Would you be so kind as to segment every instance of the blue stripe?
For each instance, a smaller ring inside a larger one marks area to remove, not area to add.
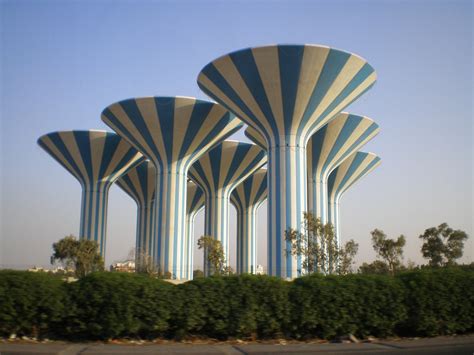
[[[174,122],[175,120],[174,114],[175,108],[175,98],[167,97],[155,97],[154,99],[162,134],[160,138],[163,140],[168,162],[172,159],[173,143]],[[148,144],[154,146],[152,139]]]
[[[127,99],[129,100],[120,101],[120,105],[124,111],[130,119],[130,123],[138,130],[147,144],[151,151],[147,149],[136,141],[133,136],[126,127],[121,124],[118,119],[112,120],[106,115],[112,123],[120,129],[134,144],[134,145],[139,147],[142,152],[147,154],[151,160],[156,162],[162,166],[163,162],[157,150],[150,132],[147,126],[143,117],[140,112],[135,99]]]
[[[251,49],[247,49],[229,54],[229,56],[232,60],[255,100],[266,119],[272,129],[274,135],[278,135],[278,131],[275,118],[273,115],[270,104],[266,95],[265,89],[261,78]],[[260,121],[253,116],[251,116],[255,122],[251,123],[255,124]]]
[[[325,137],[327,131],[328,125],[326,124],[313,135],[311,139],[311,159],[313,170],[318,166],[324,141],[324,137]]]
[[[298,85],[303,57],[305,47],[296,45],[283,45],[278,47],[278,51],[281,87],[281,94],[283,106],[284,122],[285,135],[289,135],[293,122],[293,115],[298,89]]]
[[[189,149],[196,135],[196,133],[201,131],[202,127],[208,116],[214,106],[214,104],[207,102],[196,102],[193,107],[193,108],[187,129],[186,128],[186,133],[182,141],[183,144],[180,150],[179,157],[183,157],[189,154]],[[221,118],[216,126],[219,126],[221,131],[234,117],[234,116],[228,113],[225,113]],[[209,134],[204,141],[200,143],[199,149],[205,145],[209,143],[210,138],[215,137],[215,133],[213,134]]]

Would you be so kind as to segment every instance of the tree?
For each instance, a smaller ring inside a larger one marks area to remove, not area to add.
[[[104,262],[98,251],[98,244],[94,241],[83,239],[77,240],[74,236],[70,235],[53,244],[53,250],[54,252],[51,258],[51,264],[53,264],[57,261],[61,262],[66,268],[74,267],[76,276],[80,278],[94,271],[104,271]]]
[[[285,233],[285,239],[291,243],[291,249],[287,250],[288,253],[302,258],[302,269],[298,271],[302,274],[311,274],[316,272],[320,272],[325,274],[330,273],[334,273],[337,269],[339,257],[339,251],[332,224],[323,224],[320,219],[308,212],[305,212],[303,226],[301,230],[288,229]]]
[[[424,241],[421,251],[424,258],[429,259],[429,265],[433,267],[447,266],[456,264],[455,260],[459,258],[463,255],[464,242],[469,236],[463,231],[450,229],[447,223],[443,223],[437,227],[427,228],[423,234],[418,237]]]
[[[364,274],[379,274],[386,275],[390,272],[387,264],[386,263],[379,260],[376,260],[371,263],[368,263],[364,262],[359,268],[359,273]]]
[[[352,272],[352,266],[354,263],[354,258],[358,251],[359,244],[352,239],[348,240],[344,246],[338,251],[339,257],[337,268],[338,268],[338,274],[344,275]]]
[[[387,238],[383,231],[376,229],[371,232],[372,237],[372,241],[373,247],[377,254],[387,265],[390,274],[394,275],[395,271],[398,269],[401,264],[401,260],[403,257],[403,248],[406,242],[405,238],[402,234],[396,240]]]
[[[220,241],[215,239],[211,236],[201,236],[197,241],[199,249],[204,249],[205,260],[207,261],[210,267],[209,274],[214,275],[227,275],[231,273],[232,269],[225,264],[227,264],[222,245]]]

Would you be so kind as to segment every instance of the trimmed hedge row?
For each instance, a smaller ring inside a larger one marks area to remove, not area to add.
[[[203,278],[175,286],[167,282],[138,275],[117,273],[94,273],[74,283],[65,283],[58,277],[46,274],[15,271],[0,271],[0,336],[7,336],[11,334],[62,339],[105,339],[125,337],[153,338],[160,337],[180,339],[189,336],[213,337],[218,339],[237,338],[264,338],[287,337],[300,339],[317,337],[327,339],[350,333],[363,337],[370,335],[381,337],[390,335],[425,336],[470,332],[474,331],[474,271],[456,268],[412,271],[395,276],[369,275],[328,276],[314,275],[287,282],[274,277],[249,275]]]

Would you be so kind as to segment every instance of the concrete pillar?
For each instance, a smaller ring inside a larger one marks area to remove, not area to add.
[[[256,274],[257,258],[257,247],[256,242],[257,234],[256,230],[257,222],[256,214],[259,207],[267,199],[267,169],[261,168],[236,187],[231,194],[231,203],[235,206],[237,213],[237,251],[236,270],[237,274],[246,273]]]
[[[155,231],[155,202],[156,172],[152,163],[148,160],[131,169],[117,181],[117,185],[131,197],[137,203],[136,244],[136,256],[135,260],[137,268],[145,262],[148,263],[155,259],[154,253],[156,240]]]

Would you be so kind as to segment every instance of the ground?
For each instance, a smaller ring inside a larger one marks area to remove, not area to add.
[[[474,354],[474,334],[470,335],[428,338],[377,340],[372,342],[350,343],[293,342],[282,341],[264,342],[249,342],[237,341],[221,343],[209,343],[203,344],[166,342],[158,344],[151,343],[139,344],[118,344],[113,342],[105,343],[75,343],[55,342],[39,343],[35,342],[3,340],[0,344],[0,355],[15,354],[58,354],[62,355],[85,354],[150,354],[154,353],[167,354],[270,354],[278,353],[285,354],[307,354],[314,353],[337,354],[452,354]]]

